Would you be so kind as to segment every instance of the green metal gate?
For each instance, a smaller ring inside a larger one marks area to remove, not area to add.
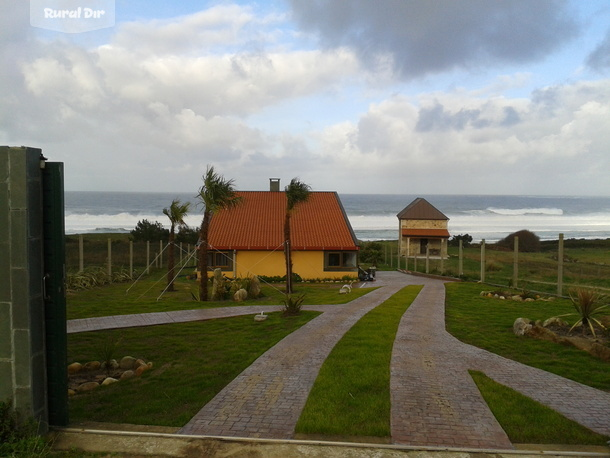
[[[44,284],[47,374],[48,405],[49,425],[66,426],[68,422],[68,390],[67,367],[67,336],[65,282],[65,240],[63,163],[46,162],[42,171],[43,183]]]

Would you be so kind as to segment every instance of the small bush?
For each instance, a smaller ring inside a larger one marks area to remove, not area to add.
[[[292,316],[300,314],[301,309],[305,296],[303,295],[298,296],[294,296],[287,294],[283,300],[283,306],[284,304],[283,312],[284,316]]]
[[[462,244],[463,248],[469,247],[472,243],[473,237],[468,234],[462,234],[454,236],[453,236],[449,239],[448,244],[450,246],[455,246],[455,247],[459,246],[459,241],[462,240]]]
[[[152,223],[145,219],[139,221],[134,229],[130,231],[131,239],[135,242],[144,241],[148,241],[152,242],[162,240],[166,240],[169,236],[169,230],[163,228],[162,224],[156,221]]]
[[[43,456],[47,455],[49,451],[49,447],[42,437],[37,435],[37,424],[31,419],[27,421],[23,421],[17,413],[13,409],[11,400],[0,402],[0,456],[4,457],[23,456]]]
[[[518,248],[520,252],[539,252],[541,248],[540,238],[532,232],[527,230],[522,230],[511,234],[496,243],[496,246],[507,249],[514,249],[514,240],[517,236],[519,240],[519,246]]]

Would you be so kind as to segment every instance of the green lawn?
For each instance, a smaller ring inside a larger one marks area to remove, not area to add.
[[[67,293],[67,311],[68,319],[87,318],[91,317],[140,313],[250,305],[283,305],[285,284],[262,284],[262,297],[241,302],[230,300],[201,302],[193,299],[193,294],[198,294],[198,285],[196,281],[181,278],[175,282],[176,291],[162,294],[166,285],[162,271],[158,270],[134,283],[115,283],[91,289]],[[338,304],[345,303],[370,292],[372,288],[354,288],[350,294],[338,294],[343,283],[296,283],[294,286],[296,295],[305,294],[304,304]]]
[[[576,348],[514,335],[512,327],[516,318],[523,317],[535,320],[544,320],[550,317],[573,312],[570,302],[562,299],[551,301],[518,302],[478,296],[481,291],[493,289],[491,286],[472,283],[447,283],[446,288],[446,324],[448,331],[462,341],[525,364],[542,369],[602,390],[610,390],[610,363],[602,361]]]
[[[311,434],[390,437],[390,363],[392,348],[400,319],[421,289],[421,286],[408,286],[362,317],[340,340],[324,363],[317,378],[296,428],[297,433]]]
[[[102,359],[101,352],[104,342],[110,340],[119,342],[116,354],[117,359],[127,355],[153,362],[153,369],[138,377],[126,380],[72,397],[69,402],[70,422],[95,421],[149,425],[182,426],[225,386],[262,354],[283,338],[319,314],[318,312],[304,312],[294,317],[282,317],[279,312],[270,314],[265,322],[254,322],[251,315],[247,316],[206,321],[74,334],[68,335],[68,353],[70,362],[84,362]]]
[[[529,444],[534,443],[607,445],[608,437],[595,433],[575,422],[564,417],[553,410],[521,394],[510,388],[497,383],[479,372],[470,371],[473,378],[490,409],[513,443]]]

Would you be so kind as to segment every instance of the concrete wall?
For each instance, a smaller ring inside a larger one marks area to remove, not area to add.
[[[41,150],[33,148],[0,146],[0,400],[12,398],[16,409],[27,416],[32,416],[41,421],[42,429],[46,429],[47,417],[45,343],[44,328],[43,277],[42,176],[40,168],[40,158]]]

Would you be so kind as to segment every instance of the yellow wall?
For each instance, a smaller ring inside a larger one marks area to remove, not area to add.
[[[237,277],[244,277],[256,275],[263,276],[282,276],[286,275],[285,259],[283,251],[238,251],[236,255],[236,259],[234,272]],[[357,277],[357,271],[324,271],[324,253],[321,251],[292,251],[293,271],[305,280],[311,279],[334,278],[340,279],[345,276],[350,276]],[[224,272],[228,276],[233,276],[233,272]]]

